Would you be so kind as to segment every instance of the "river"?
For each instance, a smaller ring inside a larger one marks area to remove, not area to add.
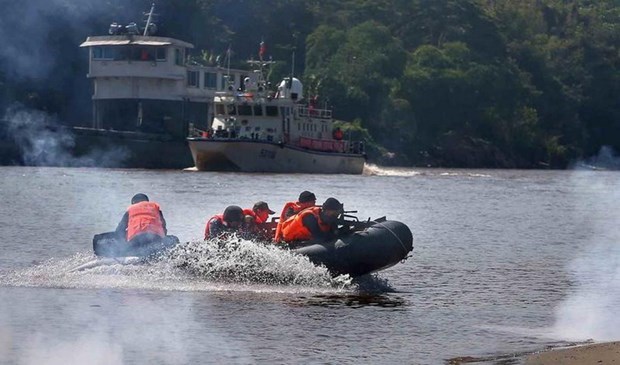
[[[207,363],[257,364],[289,363],[380,364],[443,364],[461,361],[484,363],[519,363],[523,355],[551,346],[620,339],[620,321],[615,313],[620,303],[620,173],[605,171],[562,171],[391,169],[370,166],[363,176],[250,174],[82,168],[0,167],[0,364],[184,364]],[[92,235],[114,229],[135,192],[142,192],[161,205],[170,232],[185,242],[201,242],[206,219],[233,203],[247,208],[262,199],[278,212],[286,201],[295,200],[302,190],[314,191],[320,203],[331,195],[344,203],[346,210],[357,210],[360,219],[383,217],[407,223],[414,235],[414,249],[409,259],[375,275],[357,280],[333,278],[323,269],[286,253],[245,242],[244,262],[214,257],[204,275],[190,273],[174,260],[144,265],[116,265],[75,272],[69,270],[92,259]]]

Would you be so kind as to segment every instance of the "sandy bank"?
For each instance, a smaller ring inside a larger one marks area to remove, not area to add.
[[[535,354],[527,357],[525,365],[587,365],[591,364],[598,365],[604,365],[613,364],[620,365],[620,342],[612,342],[608,343],[602,343],[555,350]]]

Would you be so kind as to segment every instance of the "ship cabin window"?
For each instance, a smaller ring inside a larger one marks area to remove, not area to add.
[[[227,107],[227,115],[236,115],[236,109],[234,104],[229,104],[225,107]]]
[[[183,66],[183,53],[181,49],[177,48],[175,48],[175,64],[179,66]]]
[[[167,57],[167,48],[161,48],[161,47],[156,49],[156,60],[159,61],[166,61]]]
[[[92,52],[92,58],[95,60],[112,60],[117,58],[117,53],[118,53],[115,48],[111,47],[93,47]]]
[[[217,87],[217,73],[205,72],[204,75],[204,80],[203,85],[204,83],[204,88],[209,89],[216,89]]]
[[[278,108],[275,106],[266,106],[265,109],[266,115],[269,116],[278,116]]]
[[[254,108],[254,115],[257,116],[262,116],[263,114],[263,112],[262,105],[258,104],[260,105],[254,105],[253,110]]]
[[[251,116],[252,114],[252,106],[248,105],[238,105],[238,111],[239,115]]]
[[[155,49],[152,47],[136,47],[132,49],[132,60],[147,61],[153,61],[155,58]]]
[[[223,104],[219,104],[219,103],[215,105],[215,109],[216,115],[225,115],[225,106]]]
[[[187,86],[192,87],[199,87],[199,72],[197,71],[189,71],[188,69],[187,74]]]

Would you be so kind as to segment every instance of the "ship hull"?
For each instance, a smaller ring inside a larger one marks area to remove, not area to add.
[[[178,139],[165,135],[157,135],[141,133],[112,131],[84,128],[73,128],[75,139],[72,154],[78,159],[90,160],[92,165],[100,167],[167,169],[182,169],[193,166],[193,161],[185,139]]]
[[[315,151],[301,148],[294,146],[266,141],[235,139],[223,139],[189,138],[188,143],[196,168],[201,171],[269,172],[276,173],[312,173],[335,174],[362,174],[365,158],[363,154],[353,154]]]
[[[8,121],[0,121],[0,165],[53,166],[84,167],[129,168],[183,169],[194,165],[192,157],[185,138],[175,138],[171,135],[109,130],[51,125],[39,126],[35,128],[28,126],[10,126]]]

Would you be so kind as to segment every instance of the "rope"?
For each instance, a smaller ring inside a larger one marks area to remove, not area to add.
[[[404,244],[400,238],[389,228],[384,224],[381,222],[377,222],[375,223],[380,225],[391,233],[398,241],[406,254],[409,252]]]

